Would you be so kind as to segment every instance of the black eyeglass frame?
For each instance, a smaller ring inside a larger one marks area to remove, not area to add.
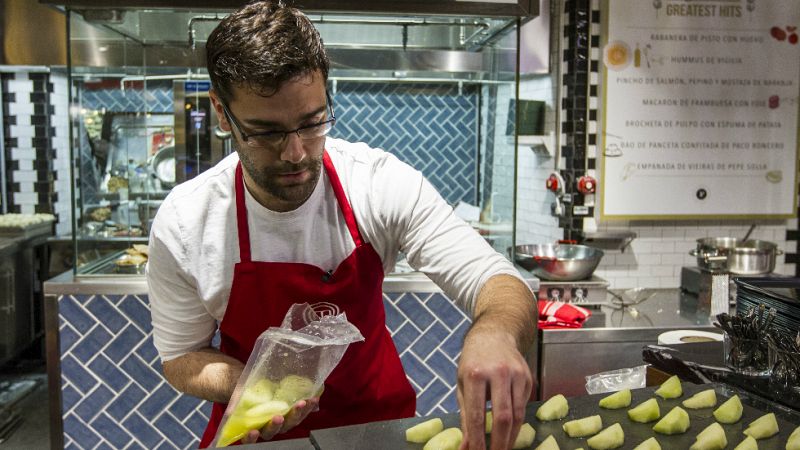
[[[300,139],[307,140],[325,136],[335,124],[336,120],[332,98],[326,89],[326,95],[327,107],[330,111],[330,118],[317,123],[296,128],[296,129],[285,131],[270,131],[248,134],[244,132],[240,123],[230,111],[228,107],[224,101],[220,100],[220,103],[227,117],[237,130],[243,141],[251,147],[264,148],[267,146],[253,144],[251,138],[264,136],[267,137],[283,135],[283,137],[274,144],[269,145],[277,147],[284,143],[290,134],[295,133]],[[305,138],[299,133],[303,130],[319,127],[327,124],[331,125],[319,136]]]

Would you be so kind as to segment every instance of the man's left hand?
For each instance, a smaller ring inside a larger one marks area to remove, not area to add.
[[[458,401],[461,407],[461,425],[464,437],[461,446],[461,450],[485,450],[485,409],[487,399],[492,401],[493,424],[491,436],[491,450],[503,450],[511,448],[524,421],[526,405],[530,397],[533,386],[533,378],[528,364],[518,349],[515,337],[508,330],[477,327],[472,329],[466,336],[458,369]]]

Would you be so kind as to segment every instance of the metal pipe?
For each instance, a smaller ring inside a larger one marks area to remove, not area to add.
[[[513,83],[512,79],[508,81],[492,80],[480,80],[461,78],[412,77],[405,78],[360,76],[331,76],[328,80],[333,82],[335,92],[335,82],[340,81],[388,82],[407,82],[412,83],[416,82],[435,83],[454,83],[458,84],[462,83],[471,84],[495,84],[500,85]],[[209,79],[208,75],[196,73],[186,73],[188,74],[158,75],[126,76],[121,79],[120,84],[124,90],[124,82],[160,79],[196,79],[205,80]]]
[[[205,15],[199,16],[195,16],[189,19],[188,23],[188,27],[189,43],[192,50],[195,50],[196,46],[196,34],[194,28],[194,22],[217,22],[223,19],[217,14],[213,16]]]

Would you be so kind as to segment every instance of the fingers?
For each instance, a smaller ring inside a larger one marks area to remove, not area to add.
[[[514,415],[514,407],[511,392],[512,380],[507,367],[498,367],[490,381],[490,388],[492,403],[492,407],[493,421],[491,437],[491,449],[505,449],[510,448],[513,443],[515,437],[521,423],[516,423]]]
[[[463,437],[461,449],[480,450],[485,450],[485,412],[487,385],[487,378],[480,368],[472,366],[459,367],[459,386],[461,405],[461,414]]]

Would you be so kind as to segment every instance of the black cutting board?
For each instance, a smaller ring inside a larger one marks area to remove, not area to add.
[[[553,433],[561,449],[571,450],[581,447],[588,450],[585,438],[568,438],[561,428],[566,421],[598,414],[602,416],[604,428],[618,421],[625,431],[625,443],[620,449],[632,449],[649,437],[654,435],[664,449],[689,449],[699,432],[715,421],[712,414],[713,408],[694,410],[684,408],[690,415],[691,425],[685,434],[667,436],[653,432],[652,427],[656,422],[641,424],[630,421],[627,415],[627,409],[613,410],[602,409],[598,405],[599,400],[608,394],[599,394],[569,398],[570,412],[565,419],[549,422],[539,422],[534,414],[542,402],[531,402],[527,408],[526,421],[536,429],[536,438],[531,450]],[[387,450],[421,450],[424,445],[405,442],[405,429],[436,416],[428,416],[311,431],[311,442],[320,450],[378,449]],[[722,425],[728,440],[728,448],[733,448],[745,437],[742,433],[748,424],[766,413],[745,404],[741,421],[731,425]],[[779,417],[780,434],[758,442],[760,450],[784,450],[785,442],[798,423],[793,424]],[[714,387],[714,385],[696,385],[683,382],[684,393],[680,398],[669,400],[658,399],[662,417],[675,406],[696,392]],[[655,387],[632,390],[632,407],[654,396]],[[460,426],[459,414],[441,415],[445,428]],[[728,398],[717,393],[718,405]]]

